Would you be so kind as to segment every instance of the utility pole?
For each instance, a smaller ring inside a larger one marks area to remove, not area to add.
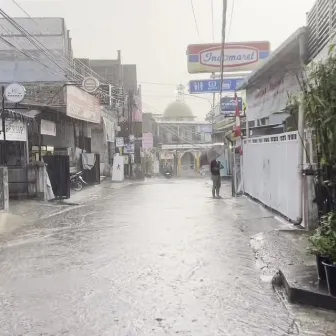
[[[227,0],[223,0],[223,5],[222,24],[222,32],[221,51],[221,63],[220,68],[221,78],[220,89],[220,99],[222,96],[222,87],[224,68],[224,53],[225,45],[226,29],[226,25],[227,7]]]
[[[130,141],[131,137],[130,137],[133,133],[133,92],[130,90],[129,89],[128,96],[128,109],[129,125],[129,129],[128,136],[129,144],[131,143]],[[132,169],[131,154],[130,156],[129,153],[126,155],[129,155],[129,176],[132,177]]]
[[[221,103],[223,87],[222,88],[223,83],[224,71],[224,56],[226,33],[226,27],[227,5],[227,0],[223,0],[222,24],[222,33],[221,50],[221,54],[220,75],[220,80],[221,78],[220,87],[220,97],[219,95],[220,108],[221,110]],[[232,196],[234,196],[235,176],[235,159],[234,162],[235,156],[235,150],[233,147],[230,158],[231,158],[232,176],[231,183],[232,181]],[[225,147],[225,141],[223,138],[223,144]]]
[[[2,156],[1,154],[2,160],[2,164],[5,165],[6,165],[6,127],[5,108],[5,98],[4,94],[5,92],[5,88],[2,84],[1,93],[2,91],[2,104],[1,108],[2,122],[3,143],[2,150]]]
[[[214,144],[214,123],[215,119],[214,121],[215,113],[215,104],[216,94],[214,91],[213,96],[211,112],[211,120],[212,130],[211,139]],[[213,79],[217,78],[216,77],[215,73],[212,73],[211,78]]]

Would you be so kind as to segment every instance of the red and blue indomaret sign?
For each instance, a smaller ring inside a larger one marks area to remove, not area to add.
[[[243,42],[225,43],[224,52],[224,71],[227,72],[250,71],[254,70],[260,61],[266,58],[270,55],[270,43],[267,41],[261,41],[259,42]],[[221,64],[221,44],[194,44],[187,47],[188,69],[188,73],[211,73],[220,72]]]

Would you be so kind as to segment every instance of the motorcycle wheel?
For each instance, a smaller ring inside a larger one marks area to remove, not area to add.
[[[83,186],[82,182],[80,181],[78,181],[74,183],[73,188],[75,191],[78,191],[82,190]]]

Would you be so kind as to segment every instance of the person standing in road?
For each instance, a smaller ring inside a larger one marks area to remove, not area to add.
[[[212,194],[213,198],[220,198],[219,191],[220,193],[221,181],[220,170],[222,166],[221,166],[220,162],[215,159],[213,161],[212,159],[210,166],[211,176],[213,183],[212,190]]]

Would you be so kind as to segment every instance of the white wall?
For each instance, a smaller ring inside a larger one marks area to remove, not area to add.
[[[243,147],[243,171],[244,191],[264,204],[279,212],[290,219],[294,221],[302,216],[299,212],[298,195],[299,182],[297,170],[298,168],[298,137],[297,132],[291,132],[270,136],[266,136],[244,140]]]

